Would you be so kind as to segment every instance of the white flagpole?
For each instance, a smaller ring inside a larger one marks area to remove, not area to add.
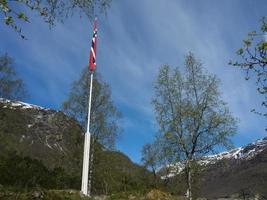
[[[91,72],[90,90],[89,97],[88,111],[87,132],[85,133],[84,150],[83,164],[82,179],[81,193],[86,196],[90,196],[91,188],[88,188],[88,178],[90,162],[90,141],[91,137],[90,128],[90,124],[91,106],[92,91],[93,81],[93,72]]]

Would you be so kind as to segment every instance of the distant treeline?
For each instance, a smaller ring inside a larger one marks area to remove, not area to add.
[[[36,187],[42,187],[47,189],[51,189],[78,188],[80,185],[80,177],[73,175],[69,175],[63,168],[59,167],[52,169],[48,169],[41,161],[27,157],[21,156],[14,153],[9,153],[9,155],[1,156],[0,161],[0,184],[5,186],[9,186],[26,189]]]

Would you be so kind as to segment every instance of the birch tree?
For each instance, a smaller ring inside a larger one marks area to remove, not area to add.
[[[91,117],[91,130],[90,130],[93,134],[93,140],[99,143],[107,148],[114,148],[116,140],[120,132],[120,129],[118,125],[118,121],[121,117],[120,113],[115,106],[111,98],[111,91],[108,84],[102,81],[100,75],[97,73],[95,73],[93,84],[92,100]],[[73,82],[68,98],[63,102],[62,106],[62,110],[67,114],[77,119],[85,130],[87,123],[88,99],[89,95],[90,81],[90,72],[88,68],[84,68],[79,79],[79,80]]]
[[[179,67],[172,69],[167,65],[161,66],[155,85],[155,93],[152,102],[154,106],[156,117],[162,137],[167,138],[172,148],[175,147],[177,157],[185,163],[185,167],[187,186],[187,193],[188,199],[192,200],[192,184],[193,180],[192,173],[192,163],[215,149],[219,145],[229,147],[231,143],[230,137],[234,135],[236,131],[236,124],[237,120],[233,117],[226,104],[222,99],[218,88],[219,82],[218,78],[214,75],[208,74],[204,69],[200,61],[196,60],[193,54],[189,53],[185,58],[185,66],[182,71]]]
[[[17,73],[14,68],[14,59],[6,54],[2,55],[0,55],[0,97],[9,99],[14,100],[22,100],[27,97],[27,92],[26,87],[23,80],[22,79],[18,77]]]

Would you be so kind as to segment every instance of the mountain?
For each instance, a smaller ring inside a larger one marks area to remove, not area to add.
[[[82,129],[75,119],[68,117],[64,113],[50,109],[47,109],[37,106],[17,101],[12,101],[5,99],[0,99],[0,133],[1,141],[0,146],[1,154],[8,150],[16,151],[23,156],[27,156],[41,161],[49,168],[54,168],[60,166],[72,172],[78,167],[75,166],[81,166],[81,161],[83,137],[83,133]]]
[[[203,196],[211,198],[218,197],[229,196],[233,194],[238,194],[245,198],[258,194],[263,195],[266,199],[267,195],[267,137],[256,141],[243,147],[238,148],[230,151],[211,156],[206,157],[205,166],[207,167],[203,176],[203,182],[204,182],[201,193]]]
[[[6,99],[0,98],[0,178],[0,185],[16,185],[20,187],[38,186],[53,188],[69,188],[80,189],[83,149],[83,136],[84,132],[82,128],[76,120],[64,114],[63,112],[45,108],[17,101],[11,101]],[[92,183],[94,193],[106,194],[111,192],[138,189],[147,186],[151,173],[146,170],[142,167],[134,163],[123,153],[106,149],[102,146],[96,143],[94,147],[93,181]]]
[[[206,156],[197,162],[201,172],[197,174],[199,181],[196,185],[198,196],[213,199],[225,197],[229,197],[233,195],[237,195],[243,198],[253,196],[257,194],[260,194],[267,197],[267,137],[256,141],[243,147],[236,148],[232,150],[213,155]],[[168,165],[168,170],[161,170],[161,179],[171,178],[170,184],[175,184],[183,179],[184,180],[183,174],[184,164],[181,162],[174,165]],[[176,185],[174,188],[180,187]],[[169,172],[164,174],[167,171]]]
[[[39,186],[50,189],[59,189],[70,188],[79,190],[81,181],[81,173],[83,149],[83,129],[75,119],[68,116],[62,112],[33,105],[22,102],[9,100],[0,98],[0,186],[13,186],[26,188]],[[201,169],[197,176],[199,181],[194,183],[198,196],[214,199],[224,197],[229,197],[233,195],[238,195],[245,198],[258,194],[267,197],[267,136],[248,145],[214,155],[207,156],[198,162]],[[92,187],[95,194],[108,194],[116,192],[136,190],[137,191],[143,191],[152,188],[155,180],[150,172],[146,170],[142,167],[134,163],[125,155],[121,152],[113,151],[106,149],[102,146],[95,144]],[[182,162],[177,164],[168,166],[168,170],[161,170],[161,176],[165,185],[163,189],[172,193],[184,195],[186,187],[183,170],[184,166]],[[170,180],[165,182],[167,176]]]
[[[200,164],[204,165],[208,165],[217,163],[218,161],[225,160],[248,160],[252,159],[256,156],[261,153],[265,150],[267,149],[267,137],[260,139],[243,147],[236,148],[232,150],[228,151],[213,155],[207,156],[201,161],[200,160]]]

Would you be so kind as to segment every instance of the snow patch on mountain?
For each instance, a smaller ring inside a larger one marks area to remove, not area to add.
[[[213,164],[220,160],[227,159],[233,159],[248,160],[252,158],[262,151],[266,148],[267,148],[267,137],[260,139],[243,147],[241,147],[228,151],[213,155],[206,156],[203,160],[200,161],[201,164]]]
[[[0,98],[0,102],[3,103],[8,104],[4,106],[4,108],[9,106],[7,105],[10,105],[11,110],[12,108],[17,109],[15,108],[25,109],[29,109],[44,110],[51,110],[49,109],[43,108],[43,107],[27,103],[19,101],[7,100],[9,99]]]
[[[204,157],[200,160],[198,162],[200,165],[205,166],[214,164],[222,160],[249,160],[251,159],[267,148],[267,137],[265,137],[265,138],[257,140],[254,142],[247,145],[243,147],[236,148],[229,151],[222,152],[214,155],[209,155]],[[178,174],[184,170],[185,166],[185,162],[179,162],[177,163],[168,165],[164,170],[166,174],[162,175],[161,178],[164,179],[176,176]]]
[[[180,173],[184,170],[185,166],[184,162],[180,162],[173,164],[169,164],[165,169],[165,173],[163,173],[163,176],[162,174],[161,179],[164,179],[162,180],[167,179],[173,177]]]

